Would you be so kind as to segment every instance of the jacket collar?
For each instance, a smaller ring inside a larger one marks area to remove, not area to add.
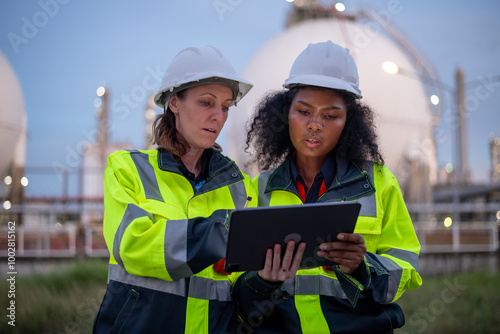
[[[203,188],[205,192],[212,189],[220,184],[226,183],[230,184],[241,180],[244,178],[242,173],[235,163],[235,162],[219,152],[211,148],[206,150],[203,156],[209,159],[208,166],[208,173],[206,181],[208,183],[212,180],[211,185],[205,186]],[[183,175],[179,169],[179,165],[172,154],[162,149],[158,149],[158,166],[160,170],[171,172]]]
[[[341,201],[351,199],[357,196],[360,197],[374,192],[373,180],[371,180],[367,172],[363,170],[353,161],[342,159],[336,153],[335,164],[336,174],[333,181],[323,196],[325,200],[337,200]],[[276,190],[283,190],[290,191],[297,194],[297,191],[291,176],[289,159],[293,159],[290,154],[286,161],[274,170],[268,180],[265,190],[266,193]]]

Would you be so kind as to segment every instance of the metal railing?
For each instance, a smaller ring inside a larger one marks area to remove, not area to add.
[[[71,206],[47,204],[43,205],[30,205],[14,206],[9,210],[0,209],[0,256],[7,256],[8,242],[13,240],[8,234],[15,234],[16,257],[74,257],[83,255],[89,257],[108,257],[109,253],[103,237],[102,225],[103,209],[102,204],[83,204]],[[468,219],[460,222],[453,222],[450,227],[445,227],[442,222],[444,217],[451,216],[453,209],[450,205],[412,205],[408,207],[413,219],[416,232],[421,244],[421,253],[433,253],[492,252],[499,250],[499,225],[496,217],[500,204],[493,203],[480,205],[472,204],[464,204],[458,209],[460,213],[468,215]],[[13,233],[11,230],[12,225],[8,222],[16,222]],[[21,217],[22,224],[16,221],[16,217]],[[482,217],[482,221],[473,217]]]
[[[461,226],[458,222],[458,232],[456,228],[439,228],[426,226],[426,224],[417,224],[415,228],[418,238],[421,244],[421,252],[424,253],[481,252],[493,252],[497,250],[499,246],[498,237],[498,224],[495,222],[476,222],[473,227],[469,225]]]
[[[476,252],[491,252],[499,250],[499,225],[498,214],[500,211],[500,203],[460,203],[459,207],[451,203],[446,203],[442,204],[414,204],[408,205],[408,209],[412,217],[417,235],[421,244],[421,253],[453,253]],[[458,217],[462,218],[457,222],[453,222],[451,217]]]
[[[103,235],[102,225],[103,209],[102,204],[91,204],[67,205],[53,204],[13,206],[10,210],[0,210],[0,256],[6,256],[8,248],[8,242],[14,241],[16,250],[16,257],[74,257],[78,256],[97,257],[108,257],[109,253]],[[15,234],[14,238],[8,234]]]

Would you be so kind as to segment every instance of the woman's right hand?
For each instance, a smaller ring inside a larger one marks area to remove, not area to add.
[[[287,247],[282,260],[281,257],[281,244],[275,244],[274,249],[268,249],[266,255],[265,267],[259,271],[258,274],[261,278],[267,281],[272,282],[284,281],[295,276],[297,271],[299,268],[305,248],[306,244],[303,242],[298,245],[295,256],[294,257],[295,242],[292,240],[287,243]]]

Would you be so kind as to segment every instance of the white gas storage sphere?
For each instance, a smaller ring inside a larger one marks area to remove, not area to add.
[[[2,181],[8,174],[13,163],[17,164],[21,163],[24,165],[25,144],[26,130],[26,115],[24,101],[22,91],[17,76],[5,55],[0,50],[0,157],[0,176]]]
[[[246,134],[246,124],[261,98],[270,91],[283,89],[282,85],[288,76],[292,65],[297,56],[311,43],[316,43],[330,40],[350,50],[357,64],[363,97],[361,101],[371,107],[376,113],[375,120],[379,137],[379,142],[386,165],[397,177],[403,190],[416,192],[412,195],[404,194],[414,202],[425,202],[429,200],[431,185],[434,181],[436,172],[436,156],[433,137],[433,111],[422,82],[418,78],[418,70],[404,51],[383,33],[355,20],[328,18],[305,21],[294,25],[270,40],[254,55],[241,75],[254,84],[254,88],[237,106],[228,121],[228,155],[235,160],[243,169],[248,157],[243,151]],[[398,66],[401,73],[391,74],[383,70],[383,64],[388,61]],[[257,170],[249,168],[247,172],[252,176],[256,174]]]

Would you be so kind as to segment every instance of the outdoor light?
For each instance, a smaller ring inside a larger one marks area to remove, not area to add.
[[[394,63],[389,61],[387,61],[382,64],[382,66],[383,70],[387,73],[392,74],[397,74],[399,70],[398,66]]]
[[[346,11],[345,10],[346,8],[344,4],[339,2],[335,4],[335,9],[340,12]]]
[[[27,186],[29,182],[28,183],[28,178],[24,176],[23,176],[20,181],[21,185],[25,187]]]
[[[96,93],[97,93],[98,96],[103,96],[105,93],[105,88],[101,86],[101,87],[98,88]]]
[[[12,182],[12,178],[11,176],[7,176],[4,178],[4,182],[6,185],[10,185]]]
[[[450,227],[452,224],[452,219],[450,217],[446,217],[448,218],[445,218],[444,222],[444,226],[446,227]]]
[[[439,103],[439,97],[436,95],[432,95],[430,98],[432,104],[434,105],[438,105]]]
[[[6,200],[5,202],[4,200],[3,207],[6,211],[7,210],[11,209],[12,205],[10,201],[8,200]]]

